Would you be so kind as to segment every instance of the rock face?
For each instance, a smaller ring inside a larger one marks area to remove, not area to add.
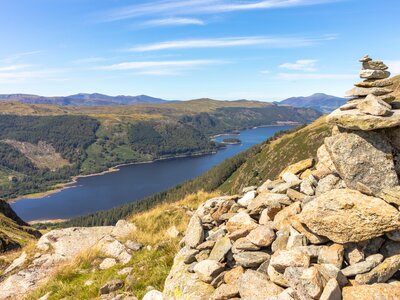
[[[47,277],[51,275],[60,265],[69,263],[81,253],[93,248],[100,249],[105,246],[110,252],[110,254],[115,254],[117,259],[124,264],[130,256],[129,251],[117,240],[124,238],[135,231],[136,227],[132,224],[125,221],[119,221],[116,226],[95,227],[87,228],[70,228],[51,231],[40,238],[36,246],[36,254],[34,258],[27,267],[13,274],[0,283],[0,299],[21,299],[23,295],[35,289],[42,283],[46,281]],[[103,269],[113,266],[115,260],[112,255],[102,265]],[[117,246],[122,245],[122,248]]]
[[[242,190],[242,194],[230,199],[229,205],[216,199],[207,200],[197,211],[205,222],[201,230],[195,213],[189,227],[196,223],[196,234],[203,231],[207,241],[215,241],[206,253],[203,245],[188,244],[179,252],[165,286],[164,299],[257,299],[280,300],[400,299],[400,287],[400,188],[399,184],[400,162],[400,112],[391,106],[392,99],[387,67],[383,62],[372,60],[367,56],[360,60],[363,64],[360,76],[367,79],[361,82],[348,95],[355,98],[329,116],[329,121],[336,125],[331,136],[318,151],[316,163],[312,158],[287,166],[277,179],[270,178],[258,188],[253,186]],[[223,212],[224,217],[214,218],[213,212],[207,212],[212,205],[214,212]],[[201,251],[204,255],[195,254]]]
[[[305,205],[302,212],[299,217],[301,222],[314,232],[327,237],[331,240],[338,243],[358,242],[374,238],[390,231],[395,230],[400,228],[400,215],[399,211],[379,198],[364,195],[357,191],[346,189],[338,189],[326,193]]]

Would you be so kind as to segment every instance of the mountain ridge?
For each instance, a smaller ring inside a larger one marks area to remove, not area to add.
[[[329,113],[342,105],[346,103],[347,99],[321,93],[315,93],[309,96],[291,97],[276,103],[283,105],[288,105],[296,107],[302,107],[313,108],[323,113]]]

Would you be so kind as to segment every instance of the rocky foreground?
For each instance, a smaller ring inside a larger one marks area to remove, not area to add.
[[[348,95],[354,98],[329,116],[329,120],[336,125],[332,134],[319,149],[316,162],[312,159],[304,160],[286,168],[275,181],[267,180],[263,185],[245,188],[242,196],[228,196],[211,199],[201,205],[193,215],[182,243],[182,248],[175,258],[174,265],[165,283],[164,299],[237,299],[302,300],[321,299],[325,300],[386,299],[400,299],[400,188],[399,184],[400,166],[400,110],[395,109],[394,98],[390,96],[390,74],[383,63],[364,56],[361,77],[365,79]]]

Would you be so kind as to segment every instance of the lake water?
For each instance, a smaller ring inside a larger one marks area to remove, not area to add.
[[[12,207],[20,217],[26,221],[52,219],[63,219],[109,209],[128,202],[136,201],[145,197],[168,189],[180,183],[198,176],[214,166],[254,145],[262,142],[275,133],[282,130],[288,130],[294,126],[269,126],[242,131],[238,137],[243,143],[236,145],[229,145],[215,154],[196,157],[181,158],[159,161],[152,163],[139,164],[120,167],[120,171],[97,176],[80,178],[71,187],[45,197],[37,199],[25,199],[13,203]],[[222,136],[215,139],[219,141],[232,136]]]

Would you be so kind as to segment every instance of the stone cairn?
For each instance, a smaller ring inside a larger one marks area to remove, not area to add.
[[[361,77],[366,79],[356,85],[349,95],[354,98],[327,118],[333,125],[332,137],[327,137],[317,153],[317,160],[307,159],[286,168],[275,181],[268,180],[259,187],[254,186],[243,189],[243,194],[238,196],[226,196],[208,200],[193,213],[181,249],[175,258],[173,267],[165,283],[164,299],[190,299],[307,300],[400,299],[400,188],[399,184],[400,120],[398,112],[388,104],[394,100],[390,95],[387,67],[381,62],[364,57]]]

